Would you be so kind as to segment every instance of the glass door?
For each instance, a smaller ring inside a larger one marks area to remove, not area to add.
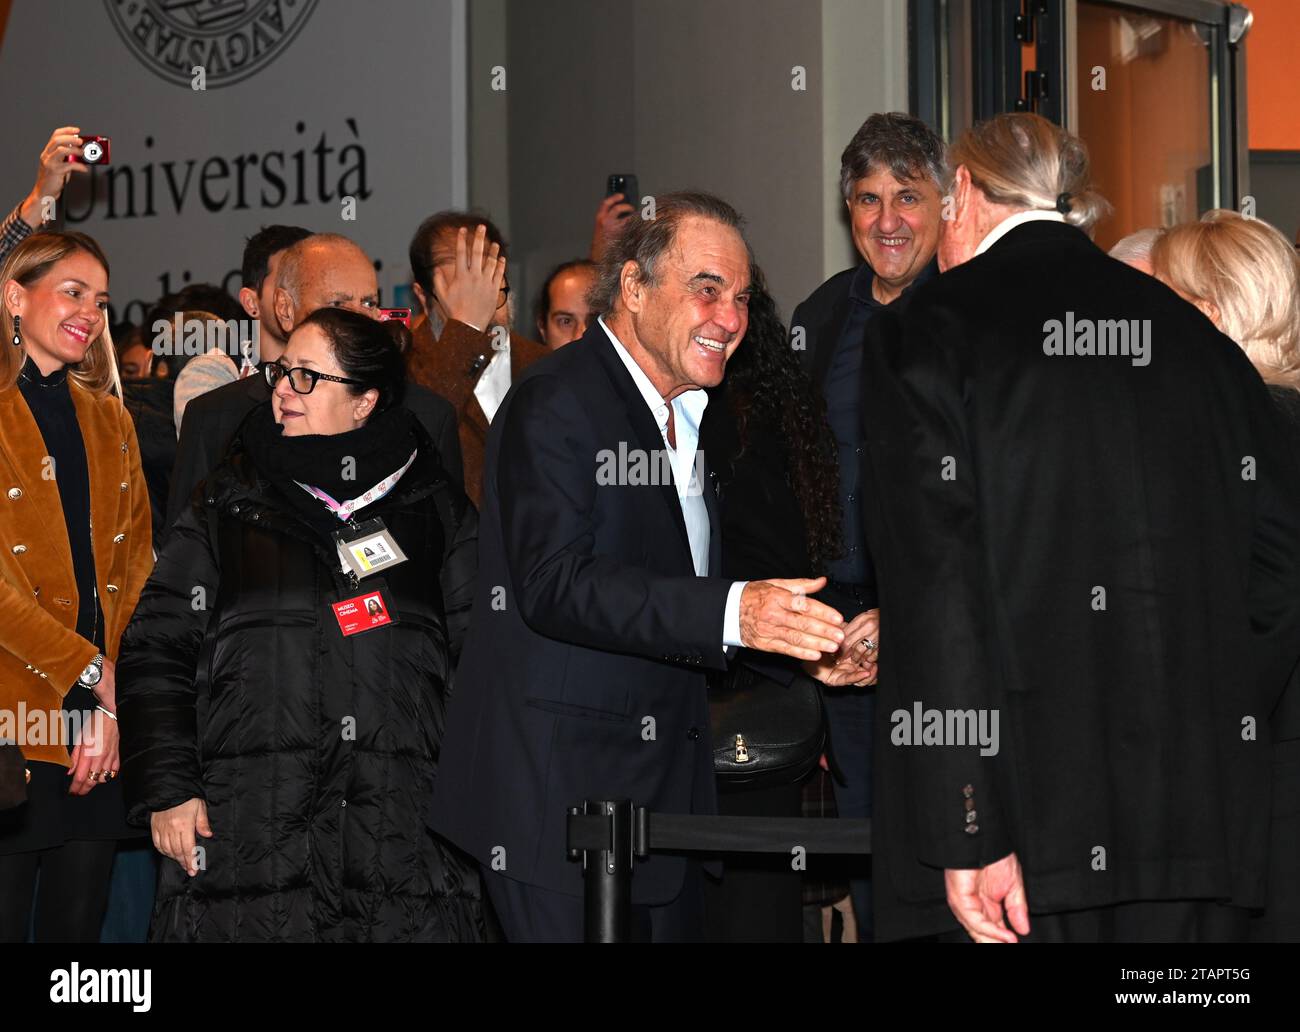
[[[971,122],[1003,111],[1033,110],[1065,126],[1088,142],[1098,184],[1116,211],[1097,227],[1096,240],[1103,248],[1138,228],[1168,225],[1190,219],[1213,207],[1236,207],[1248,191],[1245,113],[1244,37],[1250,25],[1250,13],[1242,4],[1211,0],[912,0],[913,110],[952,140]]]

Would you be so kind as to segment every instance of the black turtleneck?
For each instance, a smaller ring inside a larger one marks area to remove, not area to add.
[[[60,497],[79,597],[76,632],[104,650],[104,628],[95,588],[95,570],[90,527],[90,491],[86,450],[67,379],[66,369],[61,368],[45,377],[29,357],[20,372],[18,385],[41,433],[47,454],[53,459],[55,481]]]

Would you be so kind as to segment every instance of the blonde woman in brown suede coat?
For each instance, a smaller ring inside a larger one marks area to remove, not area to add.
[[[17,246],[0,269],[0,599],[0,739],[17,740],[25,758],[27,802],[0,814],[0,941],[25,941],[33,921],[37,941],[97,941],[106,901],[116,841],[139,834],[126,825],[120,786],[114,667],[120,639],[152,564],[149,503],[133,423],[116,395],[118,381],[107,324],[108,264],[95,240],[78,233],[38,233]]]

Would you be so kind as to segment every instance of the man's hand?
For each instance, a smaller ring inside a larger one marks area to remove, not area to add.
[[[499,304],[499,294],[505,278],[506,258],[499,256],[499,244],[486,245],[487,227],[481,224],[476,229],[472,246],[468,244],[468,230],[463,227],[458,230],[455,261],[449,265],[439,265],[434,269],[433,284],[436,297],[443,307],[448,319],[460,321],[486,333]]]
[[[198,874],[196,851],[197,836],[212,837],[213,833],[208,820],[205,801],[196,797],[169,809],[152,813],[150,822],[153,841],[156,849],[182,866],[191,877]]]
[[[844,639],[842,616],[834,609],[806,596],[824,588],[825,577],[813,579],[750,581],[742,590],[740,602],[740,631],[742,644],[753,649],[787,655],[806,661],[820,661],[823,653],[836,653]]]
[[[590,259],[595,262],[600,262],[612,239],[621,233],[626,219],[634,214],[636,210],[634,203],[640,199],[631,199],[622,194],[615,194],[604,198],[597,210],[590,250]]]
[[[1030,931],[1027,902],[1022,873],[1017,856],[1013,853],[981,869],[949,869],[945,871],[947,901],[953,913],[975,942],[1018,942],[1016,934],[1028,935]]]
[[[60,127],[54,131],[42,152],[35,184],[20,208],[20,217],[35,230],[43,224],[43,199],[47,197],[56,199],[60,197],[70,176],[74,173],[88,174],[91,166],[66,160],[70,154],[79,153],[83,142],[77,126]]]

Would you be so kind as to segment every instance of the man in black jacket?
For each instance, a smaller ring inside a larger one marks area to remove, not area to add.
[[[1089,185],[1086,151],[1078,140],[1036,115],[1016,113],[979,125],[953,147],[953,217],[945,222],[939,256],[945,274],[920,288],[903,313],[884,313],[870,327],[863,376],[869,486],[864,493],[869,539],[877,561],[882,619],[875,827],[878,936],[886,938],[935,933],[960,926],[977,942],[1239,940],[1248,908],[1263,904],[1270,783],[1269,716],[1300,653],[1300,510],[1294,465],[1263,384],[1239,348],[1163,284],[1104,255],[1084,233],[1107,207]]]
[[[922,121],[900,112],[870,115],[842,152],[840,184],[861,264],[832,276],[795,309],[791,322],[791,345],[801,356],[814,387],[825,399],[828,419],[837,447],[843,555],[829,563],[829,584],[819,597],[851,620],[878,606],[873,562],[865,541],[861,515],[861,368],[865,331],[876,314],[910,294],[914,286],[938,274],[935,259],[940,233],[945,150],[942,140]],[[843,781],[834,788],[840,817],[871,817],[871,749],[875,689],[859,686],[826,692],[826,710],[836,765]],[[852,878],[850,884],[861,941],[872,941],[869,877]],[[763,671],[780,677],[768,664]],[[858,623],[849,632],[857,639]]]
[[[288,248],[281,257],[279,286],[276,291],[276,314],[286,339],[294,327],[318,308],[332,305],[377,315],[379,285],[372,262],[358,246],[343,236],[317,233]],[[237,428],[251,409],[272,395],[262,375],[251,375],[194,398],[185,408],[168,495],[166,524],[169,529],[189,501],[195,489],[220,462]],[[418,417],[437,448],[443,467],[460,479],[463,473],[455,413],[448,401],[417,385],[408,383],[402,403]]]
[[[566,809],[587,799],[625,798],[657,812],[713,813],[716,805],[704,671],[725,669],[724,647],[742,645],[810,660],[835,652],[843,638],[839,614],[805,596],[823,586],[821,579],[730,583],[721,577],[717,501],[696,440],[708,386],[716,385],[747,327],[750,257],[733,208],[708,194],[660,196],[655,220],[634,222],[606,255],[592,302],[602,316],[582,338],[531,366],[508,394],[491,425],[487,441],[477,594],[443,744],[430,825],[477,859],[508,940],[582,940],[582,868],[566,858]],[[692,939],[701,931],[699,864],[666,854],[638,864],[632,880],[635,938]]]

